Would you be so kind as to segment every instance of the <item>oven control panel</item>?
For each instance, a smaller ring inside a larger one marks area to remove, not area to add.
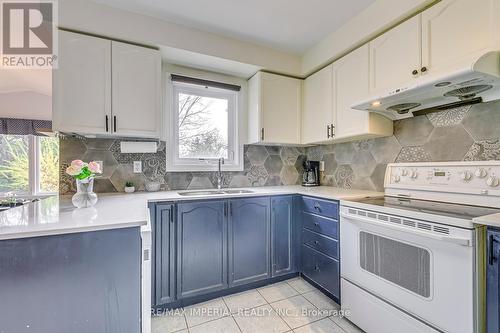
[[[418,163],[401,163],[389,164],[386,171],[385,187],[409,188],[407,189],[422,187],[441,189],[449,188],[456,192],[460,192],[460,188],[466,191],[472,189],[488,191],[489,190],[500,190],[500,161],[492,161],[480,162],[476,161],[474,162],[460,162]]]

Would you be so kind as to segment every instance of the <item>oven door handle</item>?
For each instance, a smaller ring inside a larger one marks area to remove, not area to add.
[[[341,214],[341,217],[347,220],[352,223],[359,225],[368,223],[369,224],[387,228],[390,229],[413,234],[441,241],[443,241],[463,246],[473,247],[473,244],[471,239],[456,237],[452,237],[432,234],[425,232],[405,227],[383,223],[378,222],[358,216],[354,217],[347,214]]]

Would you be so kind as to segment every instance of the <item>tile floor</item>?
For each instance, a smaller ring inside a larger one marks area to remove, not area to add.
[[[227,296],[181,309],[168,312],[152,318],[152,333],[245,333],[283,333],[287,332],[304,333],[359,333],[364,332],[346,319],[338,316],[339,305],[301,278],[297,277],[286,281],[240,293]]]

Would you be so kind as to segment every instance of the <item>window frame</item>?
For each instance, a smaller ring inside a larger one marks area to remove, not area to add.
[[[242,108],[242,102],[243,98],[242,91],[234,91],[227,89],[180,82],[173,82],[170,78],[171,73],[165,72],[166,99],[165,108],[166,137],[167,145],[166,164],[167,172],[194,172],[215,171],[218,167],[218,158],[206,158],[202,159],[186,158],[178,158],[179,149],[178,138],[179,134],[178,121],[178,97],[179,93],[185,93],[216,98],[223,98],[228,100],[228,158],[224,160],[223,171],[243,171],[243,153],[241,132]]]
[[[41,191],[40,185],[40,166],[41,144],[38,136],[32,135],[27,135],[28,139],[28,191],[8,191],[0,192],[0,197],[4,196],[8,193],[12,193],[18,196],[25,196],[29,197],[33,196],[48,196],[57,195],[59,192],[47,192]]]

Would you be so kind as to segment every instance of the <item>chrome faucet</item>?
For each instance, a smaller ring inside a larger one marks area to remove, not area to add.
[[[222,157],[218,159],[218,164],[217,181],[217,189],[221,189],[222,187],[222,166],[224,163],[224,157],[223,159]]]

